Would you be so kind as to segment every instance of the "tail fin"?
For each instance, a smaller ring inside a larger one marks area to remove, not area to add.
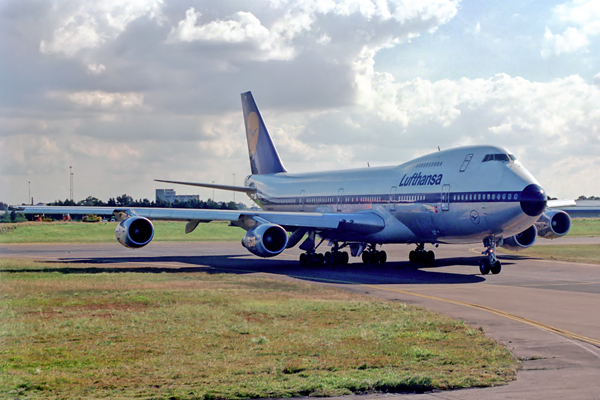
[[[241,95],[246,131],[252,174],[272,174],[286,171],[281,161],[254,100],[251,92],[241,93]]]

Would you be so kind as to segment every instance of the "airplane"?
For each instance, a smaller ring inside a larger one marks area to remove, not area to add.
[[[425,245],[483,243],[485,250],[479,264],[480,274],[500,274],[502,264],[495,254],[498,246],[513,250],[520,250],[532,246],[538,236],[551,239],[562,237],[568,233],[572,222],[569,215],[561,210],[553,210],[543,188],[511,152],[502,147],[488,145],[459,147],[435,152],[398,165],[321,172],[293,173],[286,171],[251,93],[241,93],[251,171],[243,186],[161,180],[155,181],[241,192],[247,194],[262,210],[224,210],[118,207],[22,206],[21,211],[28,214],[92,214],[116,217],[119,221],[115,234],[119,243],[130,248],[140,248],[149,244],[155,234],[151,220],[186,220],[185,233],[191,233],[200,222],[226,221],[247,231],[241,245],[259,257],[273,257],[300,243],[301,254],[299,260],[302,265],[347,264],[351,256],[360,257],[365,264],[384,264],[387,260],[386,252],[376,248],[385,244],[403,243],[417,245],[409,254],[410,262],[422,265],[434,265],[435,252],[425,250]],[[316,251],[324,241],[331,248],[323,254]]]

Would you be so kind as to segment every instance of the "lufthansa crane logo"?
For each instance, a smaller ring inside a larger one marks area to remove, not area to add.
[[[480,218],[478,212],[474,210],[472,210],[470,214],[470,219],[472,223],[477,225],[478,224],[480,223]]]
[[[255,155],[259,134],[259,120],[258,116],[255,112],[251,112],[248,117],[247,122],[247,134],[249,151],[251,156]]]

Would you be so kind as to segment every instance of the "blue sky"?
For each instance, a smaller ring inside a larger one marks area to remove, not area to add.
[[[35,201],[63,200],[69,196],[69,166],[74,166],[76,201],[90,195],[106,200],[126,193],[136,198],[154,198],[155,178],[231,183],[235,174],[238,185],[249,172],[239,94],[251,89],[288,171],[306,171],[397,164],[441,148],[472,144],[493,144],[508,147],[538,179],[550,195],[565,198],[600,194],[600,3],[589,0],[557,1],[343,0],[200,1],[69,1],[11,0],[0,3],[0,200],[9,203],[27,202],[29,181]],[[198,193],[203,198],[211,197],[213,191],[181,187],[177,193]],[[217,193],[216,200],[231,200],[231,193]]]

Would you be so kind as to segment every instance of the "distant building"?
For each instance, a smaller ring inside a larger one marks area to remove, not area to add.
[[[199,195],[176,195],[176,191],[173,189],[156,189],[156,201],[162,200],[170,204],[172,204],[176,201],[180,202],[199,201]]]

